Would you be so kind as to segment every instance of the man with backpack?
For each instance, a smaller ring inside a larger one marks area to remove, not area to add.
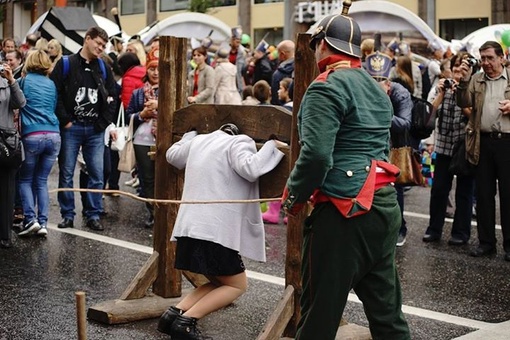
[[[103,189],[103,174],[104,132],[115,116],[116,98],[115,82],[110,68],[105,66],[101,56],[108,41],[108,33],[99,27],[92,27],[86,32],[82,49],[75,54],[60,60],[56,65],[51,75],[51,79],[55,82],[58,94],[56,113],[60,123],[61,129],[62,147],[58,158],[59,168],[59,188],[72,188],[74,171],[78,154],[81,147],[89,175],[88,189]],[[58,228],[68,228],[74,226],[75,206],[73,192],[59,192],[58,199],[63,220],[58,224]],[[101,193],[87,193],[89,207],[85,212],[88,228],[95,230],[105,230],[100,222],[99,217],[102,208]]]

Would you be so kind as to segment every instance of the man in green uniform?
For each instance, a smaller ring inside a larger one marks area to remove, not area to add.
[[[401,309],[401,290],[394,257],[396,244],[401,218],[393,182],[398,174],[398,168],[388,163],[389,133],[393,113],[390,100],[377,83],[361,68],[360,51],[361,33],[358,24],[349,17],[341,15],[330,15],[322,20],[312,38],[310,45],[313,50],[321,73],[307,89],[298,114],[298,130],[301,147],[300,154],[290,175],[283,199],[283,207],[289,215],[296,215],[309,199],[315,207],[305,222],[302,270],[303,292],[301,302],[301,314],[296,339],[334,339],[350,290],[354,290],[363,303],[373,339],[410,339],[409,330]]]

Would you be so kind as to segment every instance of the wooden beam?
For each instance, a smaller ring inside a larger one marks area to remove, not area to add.
[[[186,58],[188,42],[186,38],[180,38],[164,36],[160,38],[159,75],[158,119],[155,160],[156,164],[155,177],[155,198],[168,199],[176,199],[180,198],[177,181],[177,170],[169,165],[166,160],[165,154],[172,142],[172,129],[174,112],[184,106],[186,96],[187,62]],[[153,286],[154,293],[164,298],[181,296],[181,272],[174,269],[175,253],[175,242],[169,242],[173,229],[178,209],[177,205],[155,205],[154,250],[159,253],[157,276]]]
[[[288,285],[285,290],[282,298],[279,302],[274,311],[266,323],[262,331],[257,338],[257,340],[275,340],[280,339],[282,334],[291,318],[294,312],[294,307],[295,303],[294,298],[294,289],[292,285]]]
[[[143,298],[147,294],[147,290],[155,280],[157,275],[157,272],[159,255],[157,251],[154,251],[151,256],[142,267],[130,284],[122,294],[120,298],[122,300],[127,300]]]
[[[204,275],[191,272],[187,271],[182,271],[183,276],[185,276],[188,281],[196,288],[205,284],[209,283],[209,281]]]
[[[313,51],[309,48],[310,34],[299,34],[297,38],[295,62],[294,97],[291,138],[290,148],[291,152],[289,167],[289,171],[293,169],[294,164],[298,157],[300,148],[298,142],[299,138],[297,128],[297,116],[303,95],[304,95],[308,86],[318,74],[318,70]],[[294,313],[284,333],[285,336],[294,337],[300,316],[300,309],[299,302],[302,291],[301,280],[302,227],[303,223],[308,213],[307,209],[303,209],[299,215],[295,217],[289,217],[287,229],[287,240],[286,259],[285,274],[286,286],[290,285],[294,287],[294,299],[297,303],[294,304]]]
[[[154,318],[160,317],[169,306],[177,304],[180,300],[180,298],[166,298],[166,299],[156,295],[148,296],[141,299],[127,300],[121,300],[119,299],[102,302],[88,309],[87,316],[90,319],[106,324],[119,324]]]

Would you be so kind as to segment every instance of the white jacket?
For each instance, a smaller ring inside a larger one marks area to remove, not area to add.
[[[182,200],[242,200],[259,198],[258,177],[272,170],[285,155],[277,149],[274,141],[267,141],[257,153],[255,142],[249,137],[245,135],[232,136],[222,131],[218,130],[208,134],[198,135],[194,132],[187,132],[180,141],[173,144],[166,152],[166,158],[169,163],[180,169],[185,168],[185,179]],[[177,237],[189,237],[214,242],[237,251],[243,256],[259,261],[265,261],[265,236],[259,203],[223,203],[219,204],[184,204],[180,205],[171,240],[175,241]]]

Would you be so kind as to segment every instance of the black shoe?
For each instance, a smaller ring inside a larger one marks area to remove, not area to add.
[[[479,246],[478,247],[474,249],[470,252],[470,256],[477,257],[487,256],[496,253],[496,249],[497,248],[493,247],[488,248]]]
[[[510,262],[510,252],[507,252],[504,257],[504,260],[508,262]]]
[[[158,324],[157,330],[163,333],[170,334],[171,328],[171,327],[177,316],[182,315],[183,311],[175,306],[171,306],[168,310],[164,312],[159,321]]]
[[[94,230],[99,231],[103,231],[104,229],[104,228],[98,219],[92,219],[88,221],[87,222],[86,226],[91,229]]]
[[[448,241],[448,245],[452,245],[457,246],[464,245],[468,242],[466,241],[455,237],[451,237]]]
[[[434,242],[439,241],[441,237],[436,235],[429,234],[425,234],[422,239],[423,242]]]
[[[37,220],[33,220],[23,225],[22,229],[21,230],[18,234],[18,236],[26,236],[28,235],[37,233],[41,228],[41,227]]]
[[[73,220],[72,219],[64,218],[57,226],[57,227],[62,229],[65,228],[73,228],[74,226]]]
[[[13,244],[11,240],[2,240],[4,239],[0,240],[0,248],[12,248],[13,246]]]
[[[192,317],[188,317],[183,315],[176,316],[176,318],[171,327],[170,332],[171,338],[174,340],[212,340],[212,338],[203,335],[197,328],[197,319]]]

